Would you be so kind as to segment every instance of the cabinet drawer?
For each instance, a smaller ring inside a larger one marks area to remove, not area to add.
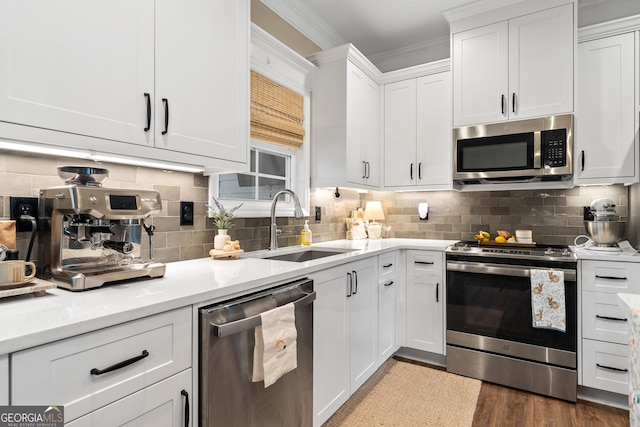
[[[627,394],[628,390],[628,370],[629,366],[628,349],[627,345],[608,343],[606,342],[583,339],[583,385],[585,386],[599,389],[622,394]]]
[[[18,352],[12,355],[11,397],[14,405],[65,405],[65,421],[70,421],[190,367],[191,363],[192,335],[191,308],[181,309],[126,323]],[[96,375],[95,369],[101,370],[142,355],[146,350],[147,356],[128,365],[106,373]],[[35,382],[40,387],[32,387]]]
[[[622,262],[592,261],[582,261],[581,271],[582,277],[582,290],[612,293],[640,293],[640,264],[636,263]]]
[[[396,267],[396,252],[392,252],[380,255],[378,262],[379,264],[378,277],[380,281],[384,280],[395,275]]]
[[[194,420],[190,410],[193,406],[193,396],[191,384],[192,371],[189,369],[126,397],[66,424],[67,427],[121,426],[134,424],[139,426],[172,427],[185,426],[185,414],[187,399],[189,399],[189,419]],[[182,394],[183,389],[187,393],[187,397]]]
[[[440,276],[442,275],[443,267],[443,253],[436,251],[409,251],[407,270],[413,270],[417,274],[434,274]]]
[[[582,331],[583,337],[593,339],[623,344],[627,344],[628,339],[627,312],[618,306],[616,294],[600,292],[582,292],[582,323],[583,327]]]
[[[0,355],[0,406],[9,404],[9,370],[8,355]]]

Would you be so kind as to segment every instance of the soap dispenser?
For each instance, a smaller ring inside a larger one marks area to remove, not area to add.
[[[304,246],[310,246],[312,243],[312,233],[310,229],[308,224],[308,220],[305,220],[305,223],[302,231],[300,237],[301,245]]]

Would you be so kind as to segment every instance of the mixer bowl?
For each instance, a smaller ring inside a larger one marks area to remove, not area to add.
[[[613,246],[624,237],[626,230],[626,221],[584,221],[585,230],[593,242],[599,246]]]

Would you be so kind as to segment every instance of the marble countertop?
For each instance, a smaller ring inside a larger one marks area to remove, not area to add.
[[[336,248],[350,251],[342,254],[301,263],[260,259],[267,251],[245,253],[239,260],[231,259],[215,260],[204,258],[167,264],[165,277],[125,283],[79,292],[73,292],[62,289],[47,290],[47,295],[39,297],[28,295],[16,296],[0,299],[0,355],[20,350],[166,311],[190,305],[206,305],[254,291],[342,264],[397,249],[442,250],[456,241],[450,240],[406,239],[382,239],[378,240],[343,240],[313,244],[311,248]],[[293,252],[300,247],[280,249],[269,254]]]
[[[640,252],[606,251],[608,250],[592,250],[570,246],[571,250],[577,255],[578,259],[585,260],[609,261],[624,262],[640,262]]]

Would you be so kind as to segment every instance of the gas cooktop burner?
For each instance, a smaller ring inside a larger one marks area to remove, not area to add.
[[[556,261],[575,262],[577,259],[576,255],[570,250],[568,246],[556,245],[538,245],[534,247],[507,247],[481,246],[475,241],[460,241],[446,249],[446,254],[454,254],[483,257],[515,258],[524,259],[542,259]]]

